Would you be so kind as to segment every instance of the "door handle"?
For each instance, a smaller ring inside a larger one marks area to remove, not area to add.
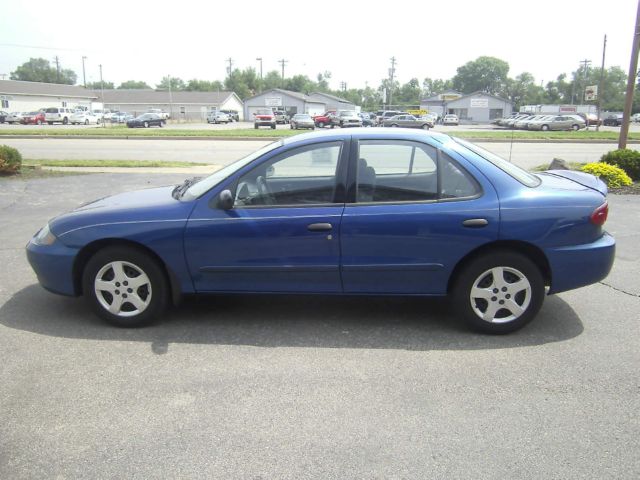
[[[468,219],[462,222],[463,227],[474,228],[479,228],[487,226],[489,222],[486,219],[482,218],[477,218],[473,219]]]
[[[332,230],[332,225],[329,223],[314,223],[308,225],[307,228],[310,231],[328,231]]]

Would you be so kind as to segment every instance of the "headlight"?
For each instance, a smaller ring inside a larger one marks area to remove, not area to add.
[[[33,243],[39,245],[44,245],[42,246],[50,245],[54,243],[56,239],[55,235],[50,231],[48,223],[33,237]]]

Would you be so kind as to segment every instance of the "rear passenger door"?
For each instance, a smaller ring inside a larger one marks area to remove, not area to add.
[[[482,244],[497,238],[499,222],[499,208],[497,196],[491,184],[472,166],[454,152],[450,152],[422,142],[399,140],[372,140],[360,139],[352,148],[354,160],[351,165],[348,195],[341,226],[341,265],[343,288],[346,293],[445,294],[448,279],[457,262],[469,252]]]

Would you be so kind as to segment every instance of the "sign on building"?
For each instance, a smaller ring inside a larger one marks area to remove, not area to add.
[[[565,113],[576,113],[577,111],[577,107],[573,105],[561,105],[559,108],[559,112],[560,114]]]
[[[593,101],[597,100],[598,92],[598,88],[597,84],[592,86],[587,86],[585,89],[584,97],[585,101]]]
[[[488,108],[489,104],[487,98],[474,98],[470,99],[470,108]]]
[[[265,97],[265,106],[272,107],[281,107],[282,105],[282,97]]]

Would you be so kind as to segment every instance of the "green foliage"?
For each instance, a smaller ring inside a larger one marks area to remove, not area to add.
[[[149,89],[151,88],[146,82],[142,81],[129,80],[124,82],[123,82],[116,88],[121,89]]]
[[[453,85],[451,80],[436,79],[432,79],[428,77],[423,80],[422,88],[423,86],[423,91],[422,93],[424,97],[430,97],[452,89]]]
[[[99,81],[95,81],[97,82],[87,82],[87,84],[86,88],[93,90],[101,90],[102,88],[111,90],[115,88],[114,83],[105,81],[101,82]]]
[[[596,176],[602,179],[609,187],[614,188],[631,185],[633,180],[625,173],[625,171],[618,167],[604,163],[595,162],[584,165],[581,169],[582,171]]]
[[[9,175],[14,174],[20,171],[22,163],[22,157],[19,151],[16,149],[6,145],[0,145],[0,175]]]
[[[210,81],[193,79],[188,81],[184,89],[187,91],[195,91],[204,92],[219,91],[224,90],[223,84],[219,81]]]
[[[640,152],[629,149],[616,149],[618,150],[611,151],[603,155],[601,159],[601,162],[618,167],[625,171],[630,178],[635,181],[640,181]]]
[[[491,94],[500,94],[506,82],[509,69],[509,63],[494,57],[482,56],[475,60],[467,63],[457,69],[457,74],[452,78],[453,88],[463,93],[468,94],[478,91],[485,92]]]
[[[162,80],[156,87],[159,90],[168,90],[170,89],[174,91],[179,91],[185,89],[185,83],[181,78],[175,77],[165,76]]]
[[[77,77],[76,73],[70,69],[63,69],[57,70],[57,68],[52,66],[48,60],[41,58],[30,58],[29,61],[17,67],[15,71],[11,72],[10,79],[12,80],[66,84],[72,85],[76,83]]]

